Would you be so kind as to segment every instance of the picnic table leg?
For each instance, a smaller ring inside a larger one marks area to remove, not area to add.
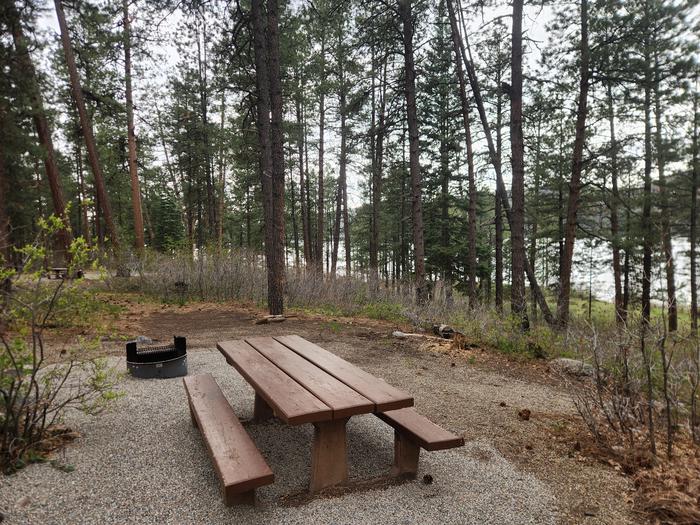
[[[254,407],[254,415],[253,419],[257,422],[261,422],[266,420],[272,418],[274,414],[272,409],[264,399],[256,392],[255,394]]]
[[[311,470],[310,492],[317,492],[325,488],[345,482],[348,476],[347,451],[346,424],[349,418],[344,418],[336,420],[314,423],[315,429],[314,433]]]
[[[395,430],[394,451],[394,463],[391,472],[391,476],[399,476],[413,478],[417,475],[420,447],[404,435]]]

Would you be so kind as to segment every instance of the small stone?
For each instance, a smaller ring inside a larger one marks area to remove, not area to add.
[[[552,360],[549,362],[550,368],[558,372],[577,377],[585,377],[594,375],[595,370],[593,366],[580,360],[567,358],[558,358]]]
[[[518,416],[520,420],[524,421],[528,421],[529,420],[531,415],[531,411],[528,409],[523,409],[518,412]]]
[[[433,482],[433,476],[429,474],[425,474],[423,477],[423,483],[427,485],[432,484]]]
[[[508,406],[506,402],[503,401],[499,403],[499,406],[502,407],[506,407]]]
[[[15,504],[16,507],[22,509],[27,507],[31,504],[31,500],[28,496],[24,496],[18,500]]]
[[[590,517],[594,517],[598,515],[599,511],[599,508],[595,506],[589,506],[591,507],[586,507],[583,511],[584,516]]]

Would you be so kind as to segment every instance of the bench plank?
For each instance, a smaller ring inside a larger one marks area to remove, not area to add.
[[[342,419],[353,415],[371,412],[374,408],[374,403],[345,384],[277,341],[270,337],[257,337],[245,339],[248,343],[333,410],[333,419]]]
[[[464,439],[448,431],[437,425],[411,408],[406,408],[375,414],[381,419],[401,433],[405,434],[422,448],[429,451],[440,450],[463,446],[464,444]]]
[[[231,407],[211,374],[202,374],[183,378],[183,381],[193,416],[207,446],[215,468],[221,481],[225,499],[228,504],[236,500],[234,495],[248,492],[274,481],[274,475],[252,440],[235,415]]]
[[[217,347],[227,360],[246,380],[273,410],[278,417],[288,424],[292,425],[325,420],[331,420],[333,416],[332,409],[320,400],[256,350],[243,341],[226,341],[218,343]]]
[[[375,404],[375,411],[381,412],[413,406],[413,398],[408,394],[392,386],[387,383],[315,344],[308,341],[297,335],[287,335],[273,338],[339,380]]]

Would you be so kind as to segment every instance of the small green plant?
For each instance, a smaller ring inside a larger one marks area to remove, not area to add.
[[[55,216],[39,222],[40,234],[36,242],[18,249],[22,262],[19,268],[7,267],[0,269],[0,378],[0,469],[6,472],[15,470],[28,463],[42,460],[52,441],[51,429],[60,422],[68,409],[76,409],[90,413],[97,413],[119,394],[114,391],[117,375],[108,368],[105,361],[93,356],[98,342],[83,340],[64,355],[64,361],[58,364],[48,364],[44,340],[44,330],[60,320],[83,314],[92,307],[78,285],[65,280],[49,281],[44,278],[43,262],[52,254],[46,247],[51,245],[52,238],[64,225]],[[92,266],[90,251],[82,237],[73,241],[68,251],[68,274],[75,275],[77,270]]]

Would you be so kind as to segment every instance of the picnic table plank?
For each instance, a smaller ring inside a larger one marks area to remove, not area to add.
[[[375,404],[374,411],[383,412],[413,406],[413,398],[408,394],[394,387],[382,380],[313,343],[308,341],[297,335],[286,335],[273,338],[309,361],[371,401]]]
[[[243,341],[226,341],[217,343],[217,347],[227,360],[246,380],[274,411],[277,416],[288,424],[293,425],[318,421],[331,420],[333,416],[332,409],[260,353]]]
[[[277,341],[270,337],[255,337],[244,340],[267,358],[292,378],[302,385],[314,395],[333,410],[333,420],[344,418],[354,415],[366,413],[374,411],[375,403],[362,395],[338,379],[323,371],[316,365]]]

